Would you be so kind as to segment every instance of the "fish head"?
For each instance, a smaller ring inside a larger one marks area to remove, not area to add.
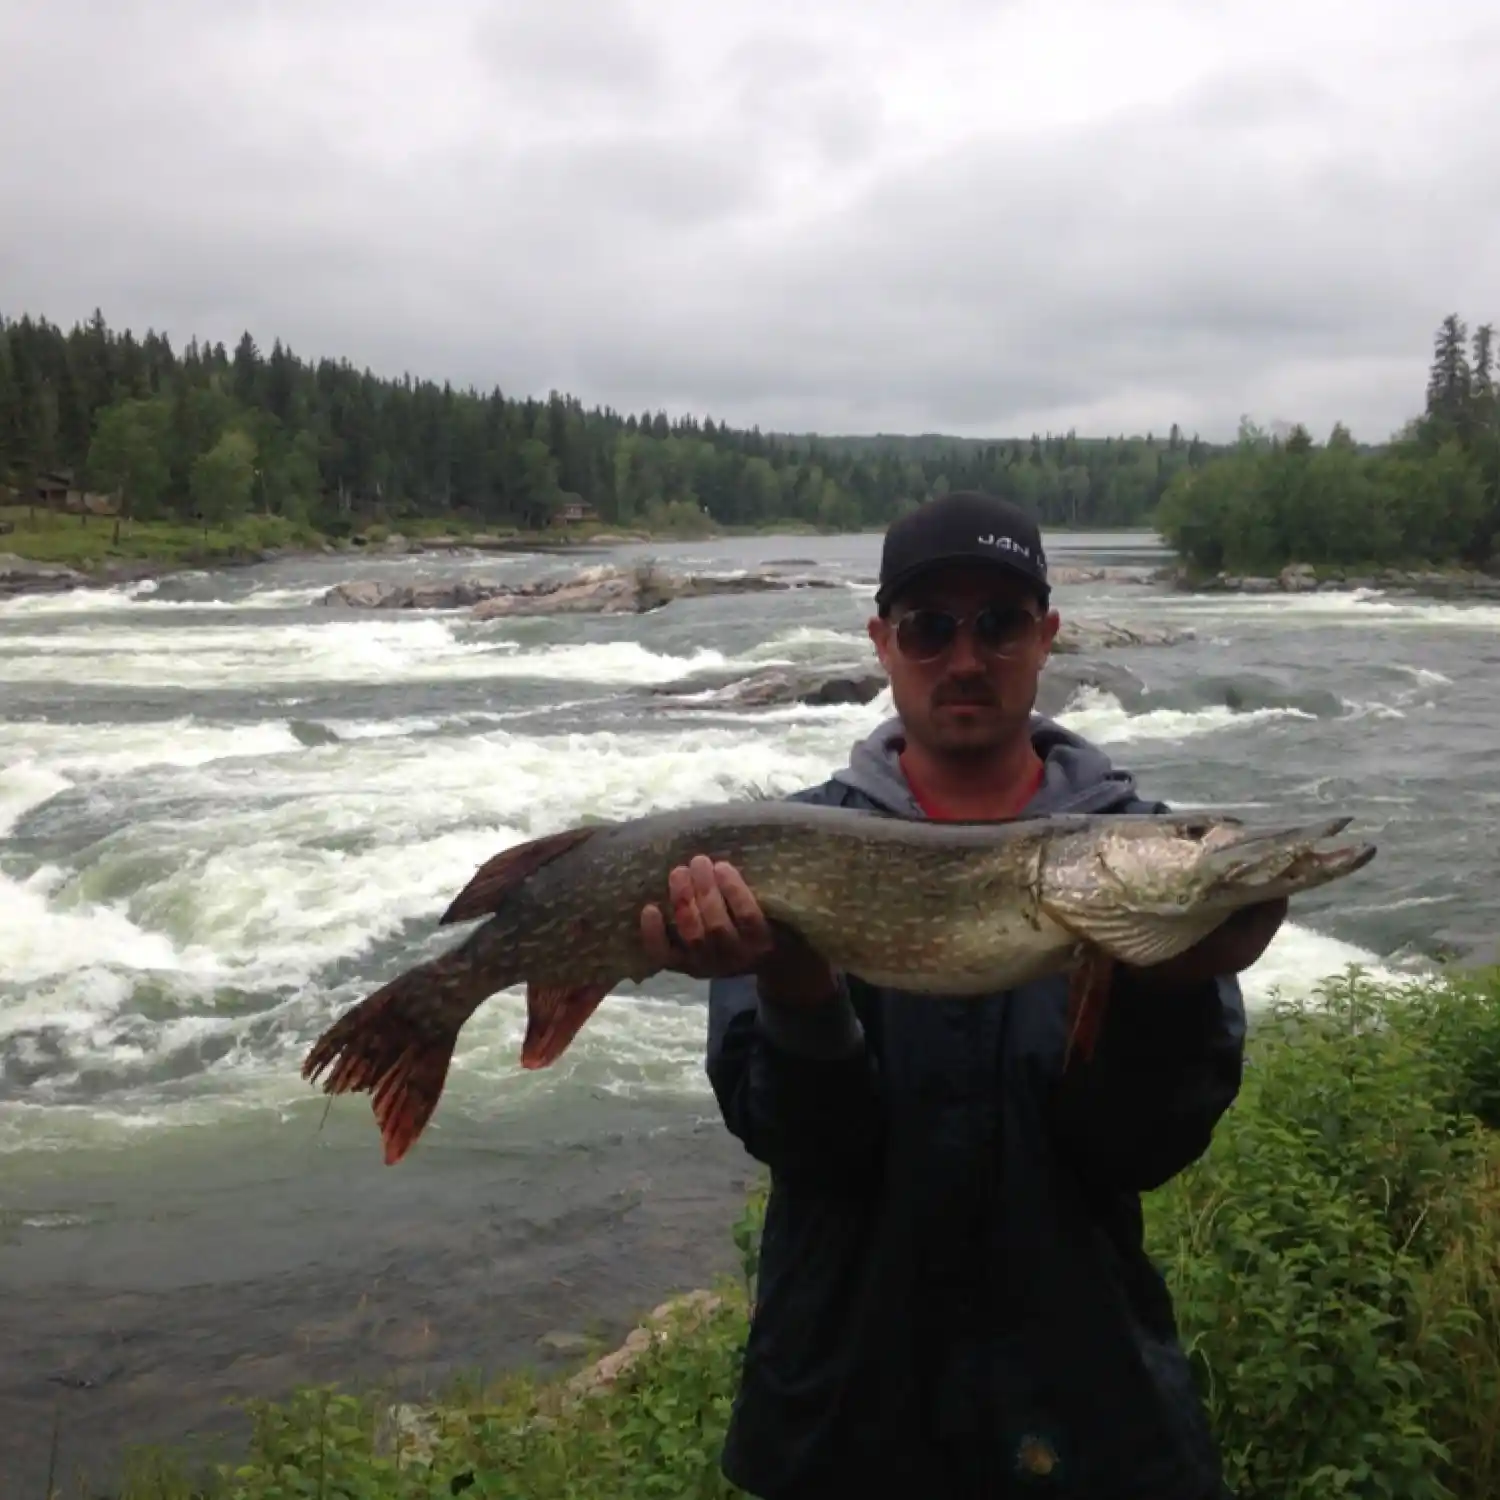
[[[1130,963],[1153,963],[1184,950],[1238,909],[1303,893],[1351,874],[1368,864],[1377,851],[1373,843],[1336,839],[1352,820],[1346,816],[1317,822],[1254,827],[1227,815],[1100,818],[1089,830],[1067,835],[1046,856],[1042,874],[1042,905],[1070,930]]]
[[[1140,910],[1181,911],[1210,907],[1224,912],[1309,890],[1361,869],[1377,852],[1369,842],[1336,840],[1352,820],[1346,816],[1312,823],[1255,827],[1228,816],[1149,816],[1102,823],[1083,854],[1082,869],[1101,899],[1120,901]]]

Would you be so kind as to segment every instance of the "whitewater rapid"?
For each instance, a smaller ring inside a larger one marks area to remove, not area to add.
[[[13,600],[0,606],[0,686],[46,708],[0,723],[0,1151],[97,1145],[252,1111],[289,1119],[313,1107],[296,1071],[308,1043],[330,1017],[384,976],[453,940],[433,919],[478,864],[504,846],[579,821],[800,787],[824,778],[889,710],[889,703],[735,714],[672,707],[649,688],[774,663],[857,662],[866,651],[861,592],[772,603],[758,631],[743,611],[717,631],[653,626],[628,639],[616,625],[522,621],[479,625],[455,613],[354,615],[317,608],[323,584],[264,583],[231,598],[165,599],[152,586]],[[445,1109],[519,1110],[547,1090],[703,1096],[703,1014],[694,987],[667,979],[613,996],[558,1067],[532,1076],[517,1068],[522,1002],[510,993],[485,1006],[466,1031]],[[1185,806],[1204,800],[1187,777],[1174,785],[1171,755],[1214,754],[1250,765],[1321,721],[1296,699],[1240,708],[1169,696],[1161,707],[1085,690],[1060,717],[1126,762],[1166,755],[1148,791]],[[1192,619],[1202,638],[1200,670],[1231,650],[1243,627],[1331,630],[1359,649],[1372,629],[1393,641],[1456,629],[1477,643],[1500,639],[1500,610],[1343,595],[1140,599],[1139,591],[1114,606]],[[1390,976],[1401,971],[1378,953],[1298,917],[1244,981],[1253,1006],[1276,992],[1296,998],[1353,962]],[[1368,719],[1372,734],[1453,688],[1453,676],[1428,664],[1374,663],[1370,685],[1335,698],[1335,716]],[[1271,801],[1248,773],[1217,805],[1255,807]]]

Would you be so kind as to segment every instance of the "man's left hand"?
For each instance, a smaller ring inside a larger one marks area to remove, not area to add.
[[[1166,962],[1135,970],[1140,979],[1155,988],[1182,989],[1194,988],[1222,974],[1237,974],[1252,966],[1264,953],[1287,915],[1288,899],[1280,898],[1240,910],[1191,948]]]

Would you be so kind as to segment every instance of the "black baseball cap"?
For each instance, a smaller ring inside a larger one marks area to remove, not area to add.
[[[1039,528],[1032,515],[1013,503],[979,491],[955,491],[925,503],[893,522],[885,534],[876,600],[878,612],[885,615],[896,595],[918,576],[942,564],[977,561],[994,566],[1034,584],[1044,609],[1050,598],[1046,559]]]

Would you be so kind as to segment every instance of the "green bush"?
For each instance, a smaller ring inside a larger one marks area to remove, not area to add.
[[[1278,1005],[1254,1019],[1244,1090],[1203,1160],[1146,1201],[1149,1245],[1172,1286],[1182,1330],[1240,1500],[1489,1500],[1500,1492],[1500,1158],[1489,1129],[1500,1120],[1500,974],[1382,989],[1352,974],[1326,985],[1317,1010]],[[653,1345],[607,1393],[579,1400],[562,1387],[512,1379],[493,1391],[452,1392],[427,1432],[428,1461],[391,1451],[388,1402],[303,1390],[284,1405],[257,1407],[254,1442],[243,1464],[223,1472],[211,1493],[226,1500],[276,1500],[296,1496],[391,1500],[465,1493],[475,1500],[577,1500],[733,1496],[717,1470],[755,1278],[762,1199],[757,1194],[734,1230],[744,1274],[715,1309]],[[189,1483],[167,1460],[151,1457],[124,1492],[124,1500],[187,1500]]]
[[[1493,1144],[1464,1108],[1490,1091],[1482,1079],[1500,1031],[1500,994],[1481,985],[1379,990],[1351,976],[1325,987],[1325,1007],[1311,1013],[1282,1005],[1258,1021],[1241,1099],[1202,1161],[1155,1195],[1148,1205],[1149,1243],[1170,1280],[1185,1341],[1197,1367],[1236,1493],[1246,1500],[1283,1500],[1342,1495],[1420,1500],[1500,1493],[1500,1477],[1484,1435],[1500,1386],[1500,1310],[1488,1290],[1500,1245]]]

